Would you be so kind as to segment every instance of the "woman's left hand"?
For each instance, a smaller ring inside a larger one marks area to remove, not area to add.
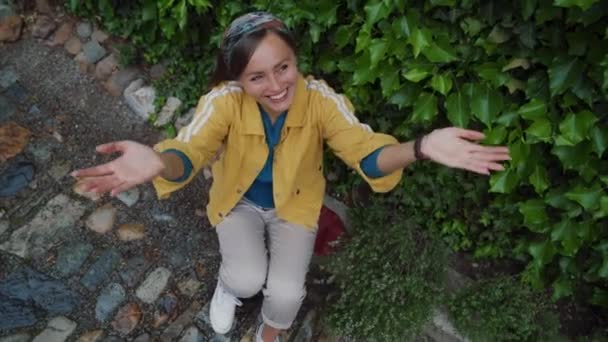
[[[485,175],[489,175],[491,171],[501,171],[505,169],[499,162],[510,160],[509,151],[507,147],[501,146],[482,146],[476,142],[485,138],[484,134],[480,132],[453,127],[435,130],[424,137],[421,143],[421,152],[430,159],[438,163],[451,167],[463,169]]]

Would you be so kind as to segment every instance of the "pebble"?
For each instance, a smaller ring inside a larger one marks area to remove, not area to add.
[[[36,161],[42,164],[46,164],[52,156],[54,151],[58,144],[55,139],[48,137],[50,138],[44,138],[33,142],[28,145],[27,150],[29,153],[33,155]]]
[[[97,299],[95,310],[95,316],[97,320],[103,323],[108,319],[113,311],[125,300],[126,294],[125,290],[120,284],[116,283],[111,283],[103,289]]]
[[[129,87],[130,89],[126,89],[124,93],[124,97],[126,102],[130,109],[143,119],[147,120],[151,114],[155,112],[155,104],[156,92],[154,88],[150,86],[141,87],[141,88],[131,91],[131,86]]]
[[[10,225],[8,221],[4,220],[0,220],[0,235],[2,235],[8,229]]]
[[[166,65],[165,67],[164,63],[158,63],[160,64],[156,64],[151,67],[149,72],[151,80],[157,80],[163,77],[165,74],[167,70]]]
[[[129,207],[131,207],[138,202],[138,201],[140,197],[140,193],[139,189],[135,187],[126,191],[124,191],[118,194],[117,197],[119,200]]]
[[[139,281],[150,265],[143,256],[135,256],[127,261],[120,273],[120,277],[125,283],[129,287],[133,287]]]
[[[18,81],[18,76],[15,70],[12,66],[7,66],[7,67],[0,69],[0,89],[7,89]]]
[[[112,248],[103,253],[95,262],[89,269],[86,274],[82,277],[81,282],[84,287],[91,291],[96,289],[102,282],[104,282],[113,270],[119,263],[121,258],[119,253],[116,249]]]
[[[70,38],[74,29],[73,22],[68,21],[61,24],[60,26],[55,32],[49,41],[48,45],[53,46],[57,46],[66,44],[66,43]]]
[[[26,333],[18,333],[18,334],[7,336],[0,338],[0,342],[29,342],[31,339],[30,335]]]
[[[12,16],[17,14],[14,7],[12,3],[7,1],[0,1],[0,19],[5,17]]]
[[[64,46],[64,47],[68,53],[72,55],[76,55],[81,51],[82,47],[82,43],[78,37],[74,36],[73,36],[67,40]]]
[[[1,121],[5,121],[9,119],[15,114],[17,109],[15,105],[9,101],[6,97],[0,95],[0,119]]]
[[[93,40],[88,42],[83,46],[82,51],[84,54],[88,63],[94,64],[101,60],[105,56],[107,52],[97,41]]]
[[[205,340],[203,335],[202,334],[195,326],[190,326],[192,327],[188,328],[182,337],[179,341],[180,342],[202,342]]]
[[[63,162],[58,162],[52,165],[49,171],[48,172],[51,177],[56,181],[60,181],[62,179],[68,174],[71,169],[71,165],[70,163],[66,161],[61,161]]]
[[[79,195],[93,201],[97,201],[101,199],[101,195],[98,193],[86,191],[84,191],[83,186],[84,188],[84,184],[83,180],[80,180],[74,185],[73,190],[74,192]]]
[[[20,39],[23,26],[23,22],[22,18],[18,15],[12,15],[5,17],[0,20],[0,42],[14,42]]]
[[[108,79],[112,74],[112,73],[118,69],[118,60],[114,54],[110,54],[97,63],[95,70],[95,75],[97,79],[104,81]]]
[[[194,108],[190,108],[186,114],[181,116],[180,117],[176,119],[175,124],[176,129],[179,130],[186,126],[191,122],[196,111],[196,108],[192,107]]]
[[[75,243],[67,244],[61,247],[58,252],[57,262],[55,266],[61,277],[66,277],[76,273],[80,268],[86,259],[93,250],[93,246],[90,244],[78,242]]]
[[[171,271],[163,267],[159,267],[151,272],[148,276],[136,291],[136,296],[145,303],[150,304],[154,302],[164,290],[171,275]]]
[[[7,123],[0,125],[0,161],[4,162],[5,161],[21,153],[28,143],[31,135],[31,132],[27,129],[11,121]]]
[[[18,328],[28,327],[36,324],[37,320],[36,316],[34,312],[34,308],[23,301],[16,300],[0,295],[0,312],[3,312],[0,316],[0,331],[5,330],[10,330]]]
[[[76,328],[77,324],[69,319],[63,316],[59,316],[54,318],[48,322],[47,328],[32,340],[32,342],[62,342],[66,341]]]
[[[88,228],[98,233],[103,234],[109,232],[112,228],[114,224],[116,217],[116,213],[117,211],[109,202],[101,207],[97,208],[88,218],[85,223]]]
[[[177,314],[178,299],[175,295],[171,293],[167,293],[159,299],[156,305],[156,309],[154,313],[152,327],[157,328],[164,324],[168,321],[173,320]]]
[[[133,342],[149,342],[150,340],[150,335],[147,333],[145,333],[138,336],[138,337],[133,340]]]
[[[37,17],[36,21],[32,29],[32,35],[34,38],[45,39],[57,28],[56,23],[50,17],[43,15]]]
[[[28,223],[14,231],[10,238],[4,243],[0,245],[0,249],[24,258],[37,257],[45,253],[56,244],[63,240],[66,236],[75,232],[74,227],[76,222],[83,214],[85,209],[83,203],[69,199],[65,194],[59,194],[48,202],[42,210]]]
[[[142,316],[142,311],[137,303],[129,303],[119,310],[113,322],[112,323],[112,327],[118,332],[124,335],[128,335],[129,333],[133,331],[138,324]]]
[[[89,38],[92,34],[93,29],[91,23],[87,22],[82,22],[77,25],[77,33],[80,38],[85,39]]]
[[[199,289],[202,283],[195,279],[191,278],[181,282],[177,285],[180,292],[184,295],[188,297],[190,297],[194,296]]]
[[[181,99],[174,97],[169,97],[161,110],[155,123],[155,126],[160,127],[172,122],[174,117],[182,103]]]
[[[119,227],[118,232],[118,236],[121,241],[128,241],[139,240],[145,237],[145,228],[143,224],[131,223],[129,224],[124,224]]]
[[[163,334],[160,336],[160,340],[164,342],[175,341],[182,332],[187,325],[191,324],[198,311],[200,310],[201,304],[199,301],[194,301],[186,311],[184,312],[164,330]]]
[[[95,29],[91,36],[91,39],[101,44],[103,44],[109,37],[109,35],[105,32],[98,29]]]
[[[40,13],[52,14],[52,10],[48,0],[36,0],[36,10]]]
[[[95,331],[90,331],[80,336],[76,342],[100,342],[103,340],[104,336],[104,331],[102,330],[93,330]]]
[[[114,73],[104,84],[105,89],[112,95],[116,97],[122,95],[125,89],[137,76],[139,72],[138,70],[132,67],[128,67],[124,69],[121,69]]]

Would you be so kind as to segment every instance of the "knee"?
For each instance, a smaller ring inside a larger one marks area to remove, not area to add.
[[[265,295],[272,298],[274,302],[275,301],[287,304],[300,304],[303,300],[306,295],[306,290],[303,282],[300,282],[288,279],[274,279],[268,281],[267,286],[264,292]]]
[[[248,298],[257,294],[262,288],[264,284],[266,276],[266,270],[261,268],[249,267],[236,267],[228,272],[221,272],[220,274],[222,282],[236,296],[242,298]]]

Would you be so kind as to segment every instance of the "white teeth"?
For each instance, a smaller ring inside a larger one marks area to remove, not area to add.
[[[287,93],[287,89],[286,89],[281,93],[279,94],[274,96],[270,96],[271,99],[274,100],[279,100],[284,97]]]

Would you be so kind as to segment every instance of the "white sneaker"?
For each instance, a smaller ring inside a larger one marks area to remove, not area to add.
[[[210,321],[214,331],[219,334],[226,334],[232,327],[234,319],[236,305],[240,306],[243,304],[236,297],[225,290],[221,285],[221,281],[218,281],[210,306]]]
[[[258,342],[264,342],[262,336],[263,328],[264,324],[263,322],[259,324],[255,334],[255,341]],[[276,336],[274,342],[280,342],[279,336]]]

